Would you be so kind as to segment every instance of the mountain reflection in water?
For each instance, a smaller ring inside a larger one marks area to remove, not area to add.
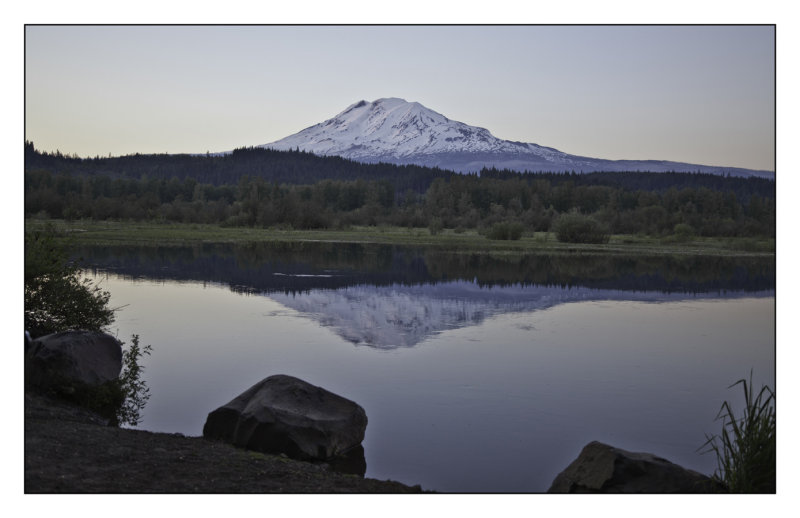
[[[236,293],[263,294],[332,330],[351,343],[380,348],[411,347],[444,330],[477,325],[493,315],[539,310],[570,302],[601,300],[656,302],[701,298],[726,298],[742,296],[774,296],[775,270],[772,258],[677,257],[671,256],[651,257],[457,253],[431,249],[382,245],[315,243],[258,243],[243,245],[202,245],[190,247],[88,247],[79,251],[85,265],[126,277],[211,282],[226,285]]]
[[[722,298],[718,294],[689,295],[682,293],[642,292],[629,292],[617,290],[601,290],[581,287],[567,288],[529,285],[482,287],[473,282],[458,281],[447,283],[416,285],[369,286],[364,285],[331,290],[313,290],[295,294],[270,293],[268,297],[332,329],[341,337],[355,344],[387,349],[413,346],[444,330],[478,325],[487,318],[506,313],[526,312],[545,309],[564,303],[603,300],[650,302],[663,302],[699,298]],[[774,292],[747,293],[747,297],[772,296]],[[732,298],[740,294],[726,293],[723,298]]]

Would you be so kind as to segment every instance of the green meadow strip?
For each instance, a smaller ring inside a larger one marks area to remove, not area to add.
[[[775,239],[733,238],[697,238],[682,241],[674,240],[671,236],[664,238],[635,235],[612,235],[606,244],[560,243],[551,232],[524,233],[519,240],[504,240],[490,239],[474,230],[457,231],[444,229],[433,234],[427,229],[398,227],[354,227],[343,230],[302,230],[242,227],[223,227],[215,225],[145,222],[80,220],[76,221],[29,219],[25,222],[25,231],[38,230],[50,227],[76,244],[91,245],[183,245],[195,243],[296,242],[312,241],[325,242],[393,244],[412,246],[439,247],[452,251],[474,252],[479,251],[539,253],[618,254],[629,255],[662,255],[774,256]]]

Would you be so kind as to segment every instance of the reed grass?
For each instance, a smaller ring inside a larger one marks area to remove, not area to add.
[[[724,401],[716,418],[723,421],[722,432],[718,435],[706,436],[707,441],[701,448],[705,448],[704,453],[712,452],[716,454],[718,467],[713,476],[716,480],[720,482],[732,493],[776,493],[776,429],[775,392],[764,385],[756,395],[754,391],[751,372],[749,385],[746,379],[741,379],[728,388],[742,384],[745,401],[745,406],[742,417],[737,418],[729,402]]]

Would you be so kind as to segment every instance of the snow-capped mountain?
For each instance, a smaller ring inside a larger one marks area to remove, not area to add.
[[[774,177],[774,172],[725,167],[720,167],[654,160],[608,160],[571,155],[557,150],[532,143],[515,142],[496,138],[486,129],[454,121],[416,102],[410,102],[397,98],[383,98],[371,102],[359,101],[332,118],[277,141],[261,146],[278,150],[301,150],[320,155],[334,155],[358,161],[373,163],[416,164],[463,172],[476,172],[484,167],[522,171],[568,171],[583,172],[604,171],[699,172],[745,176]]]

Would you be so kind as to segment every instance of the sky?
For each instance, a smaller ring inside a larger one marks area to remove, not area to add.
[[[710,165],[775,170],[775,30],[774,26],[132,26],[26,26],[25,31],[25,137],[39,149],[88,156],[140,153],[202,153],[270,143],[336,115],[354,102],[392,96],[418,102],[452,119],[488,129],[498,138],[535,143],[578,155],[609,159],[659,159]]]

